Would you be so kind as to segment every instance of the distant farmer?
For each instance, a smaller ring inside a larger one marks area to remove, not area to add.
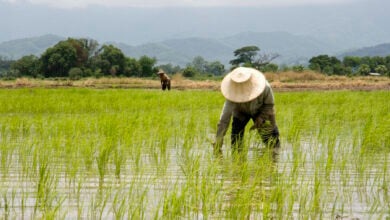
[[[162,90],[165,90],[167,88],[169,91],[171,87],[171,81],[167,74],[164,74],[166,73],[162,70],[159,70],[158,74],[160,78],[161,82]]]
[[[263,141],[267,146],[276,147],[280,147],[279,137],[279,133],[275,118],[274,99],[273,93],[269,83],[266,80],[263,74],[255,69],[242,67],[238,67],[224,77],[221,84],[221,92],[226,99],[223,108],[218,125],[216,139],[213,145],[215,152],[220,153],[223,142],[223,138],[225,135],[230,123],[231,117],[233,118],[232,124],[231,143],[233,151],[241,152],[245,127],[251,118],[254,123],[250,130],[256,129],[260,135]]]

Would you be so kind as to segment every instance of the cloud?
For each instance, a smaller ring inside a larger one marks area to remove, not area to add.
[[[252,6],[260,7],[263,6],[283,6],[306,5],[331,4],[337,4],[358,1],[360,0],[0,0],[0,1],[18,4],[24,4],[28,3],[32,4],[45,5],[62,8],[82,8],[94,5],[109,7],[220,7],[227,6],[225,7]]]

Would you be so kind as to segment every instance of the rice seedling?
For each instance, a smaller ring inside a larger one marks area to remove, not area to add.
[[[215,91],[171,91],[165,94],[158,90],[84,89],[37,89],[0,90],[0,208],[1,218],[9,219],[30,218],[114,218],[118,219],[203,218],[246,218],[253,219],[278,218],[329,218],[348,217],[381,219],[390,217],[389,167],[390,149],[390,94],[385,91],[365,92],[351,91],[276,93],[277,122],[281,135],[281,149],[272,149],[264,146],[256,133],[245,130],[244,147],[241,153],[231,150],[229,134],[225,139],[221,156],[217,157],[213,154],[212,143],[224,99],[220,93]]]

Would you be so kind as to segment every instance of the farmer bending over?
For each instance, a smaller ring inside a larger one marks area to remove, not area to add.
[[[233,151],[242,151],[242,145],[245,127],[249,120],[252,119],[254,123],[250,130],[256,129],[260,135],[263,141],[267,146],[276,147],[280,147],[279,134],[275,119],[274,98],[272,90],[269,83],[266,80],[263,74],[255,69],[242,67],[238,67],[224,77],[221,84],[221,90],[223,95],[226,99],[218,125],[218,128],[215,141],[213,145],[215,153],[221,153],[223,138],[227,131],[230,123],[231,117],[233,117],[231,139],[231,143]]]
[[[165,90],[167,88],[169,91],[171,87],[171,83],[170,79],[167,74],[164,74],[166,73],[162,70],[159,70],[158,74],[160,78],[161,82],[162,90]]]

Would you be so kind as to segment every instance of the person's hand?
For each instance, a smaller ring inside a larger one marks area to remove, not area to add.
[[[216,142],[215,142],[211,145],[213,145],[213,149],[214,155],[218,155],[216,156],[222,155],[222,153],[221,144],[219,144]]]
[[[259,116],[255,119],[254,124],[250,129],[250,130],[259,129],[260,129],[265,121],[262,117]]]

